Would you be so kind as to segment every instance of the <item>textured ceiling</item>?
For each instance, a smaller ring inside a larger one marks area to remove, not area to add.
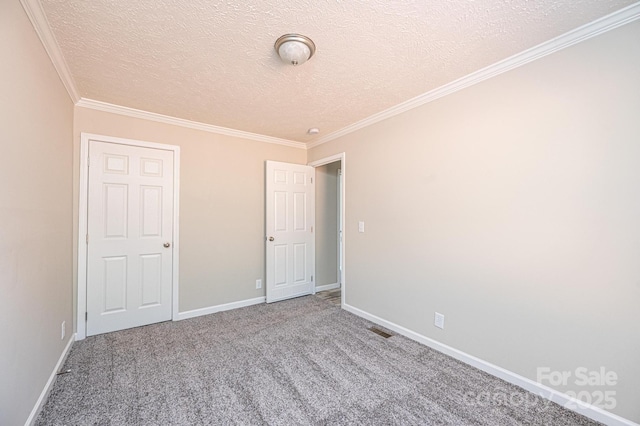
[[[318,138],[613,12],[634,2],[626,0],[410,0],[266,0],[262,1],[162,0],[40,0],[81,97],[214,125],[297,141],[310,142]],[[317,47],[316,55],[306,64],[294,67],[281,63],[272,45],[280,35],[291,32],[303,33],[313,39]],[[320,135],[310,136],[305,133],[311,127],[320,127]]]

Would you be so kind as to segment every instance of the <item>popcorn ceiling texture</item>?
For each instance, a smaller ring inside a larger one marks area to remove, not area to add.
[[[633,3],[628,0],[497,0],[413,1],[391,2],[384,0],[341,1],[337,0],[272,0],[259,2],[195,0],[95,0],[89,1],[41,0],[44,10],[82,97],[200,122],[287,139],[308,142],[447,83]],[[279,60],[272,44],[280,35],[295,31],[311,37],[317,45],[317,54],[308,62],[298,67],[288,66]],[[321,135],[307,135],[309,127],[320,127]]]

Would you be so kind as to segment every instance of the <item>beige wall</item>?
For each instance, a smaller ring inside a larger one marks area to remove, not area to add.
[[[338,170],[340,166],[340,161],[321,166],[315,168],[316,183],[315,187],[316,199],[316,238],[315,242],[316,248],[316,285],[334,284],[339,282],[338,273],[338,187]]]
[[[24,425],[72,333],[72,277],[71,273],[72,139],[73,105],[23,9],[17,0],[0,2],[0,56],[4,59],[0,65],[0,143],[3,151],[0,157],[0,340],[0,425]],[[66,320],[66,337],[61,341],[61,323]]]
[[[141,119],[127,117],[76,106],[74,126],[74,170],[79,170],[79,145],[82,132],[181,146],[180,183],[180,289],[179,298],[180,312],[264,296],[264,287],[256,291],[255,280],[264,276],[264,161],[269,160],[306,164],[306,151],[302,149],[242,139]],[[77,183],[74,187],[74,205],[77,206]],[[77,229],[77,207],[74,216]]]
[[[578,367],[597,369],[602,366],[620,376],[616,391],[617,407],[611,411],[639,423],[640,339],[640,109],[640,21],[582,43],[472,87],[310,150],[309,161],[345,151],[349,160],[346,181],[346,303],[534,380],[537,367],[574,371]],[[433,327],[434,310],[446,315],[445,331]],[[366,221],[366,233],[357,233],[357,221]],[[570,384],[566,389],[594,391]]]

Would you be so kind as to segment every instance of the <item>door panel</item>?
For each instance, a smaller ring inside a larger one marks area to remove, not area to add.
[[[106,313],[118,312],[126,309],[127,277],[127,258],[122,256],[117,257],[107,257],[103,258],[104,270],[104,276],[101,284],[104,289],[104,305],[103,312]]]
[[[153,254],[140,255],[141,273],[141,285],[142,297],[141,306],[147,307],[159,305],[161,302],[161,283],[163,282],[161,274],[162,274],[162,253],[157,253]]]
[[[171,319],[172,258],[173,198],[173,151],[93,141],[89,144],[88,228],[87,289],[87,335],[93,335]],[[170,247],[164,247],[163,243],[169,243]]]
[[[294,282],[298,283],[306,281],[307,276],[306,270],[307,258],[308,258],[306,254],[307,244],[305,243],[294,244]]]
[[[303,232],[307,229],[306,212],[307,214],[306,205],[306,193],[296,192],[293,199],[294,204],[293,208],[294,212],[294,224],[293,229],[299,232]]]
[[[267,303],[313,293],[314,255],[314,236],[313,231],[315,194],[313,181],[315,170],[309,166],[267,161],[266,166],[266,229],[267,233],[266,248],[266,291]]]
[[[128,185],[118,184],[103,184],[104,198],[104,207],[105,227],[104,238],[126,238],[127,234]]]
[[[141,237],[159,237],[162,233],[161,225],[162,211],[162,196],[163,188],[158,186],[141,186],[141,210],[140,214],[141,222]]]

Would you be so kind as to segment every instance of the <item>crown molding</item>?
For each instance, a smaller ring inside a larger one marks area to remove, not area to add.
[[[287,146],[302,149],[307,149],[306,143],[284,139],[228,128],[213,125],[174,117],[136,109],[85,98],[80,98],[75,106],[111,113],[173,125],[214,133],[256,141]]]
[[[501,74],[626,24],[640,19],[640,1],[634,4],[531,48],[437,88],[342,128],[307,144],[299,142],[192,121],[88,99],[80,97],[66,62],[60,50],[39,0],[20,0],[23,7],[53,64],[72,101],[78,106],[200,130],[220,134],[303,149],[310,149],[386,119],[390,118]]]
[[[52,32],[48,21],[39,0],[20,0],[21,4],[33,26],[57,72],[71,99],[74,104],[80,100],[77,89],[66,62],[61,52],[55,37]]]
[[[570,31],[564,34],[519,53],[430,91],[349,125],[307,144],[307,148],[310,149],[386,119],[423,105],[521,66],[601,34],[640,19],[640,1],[620,10]]]

